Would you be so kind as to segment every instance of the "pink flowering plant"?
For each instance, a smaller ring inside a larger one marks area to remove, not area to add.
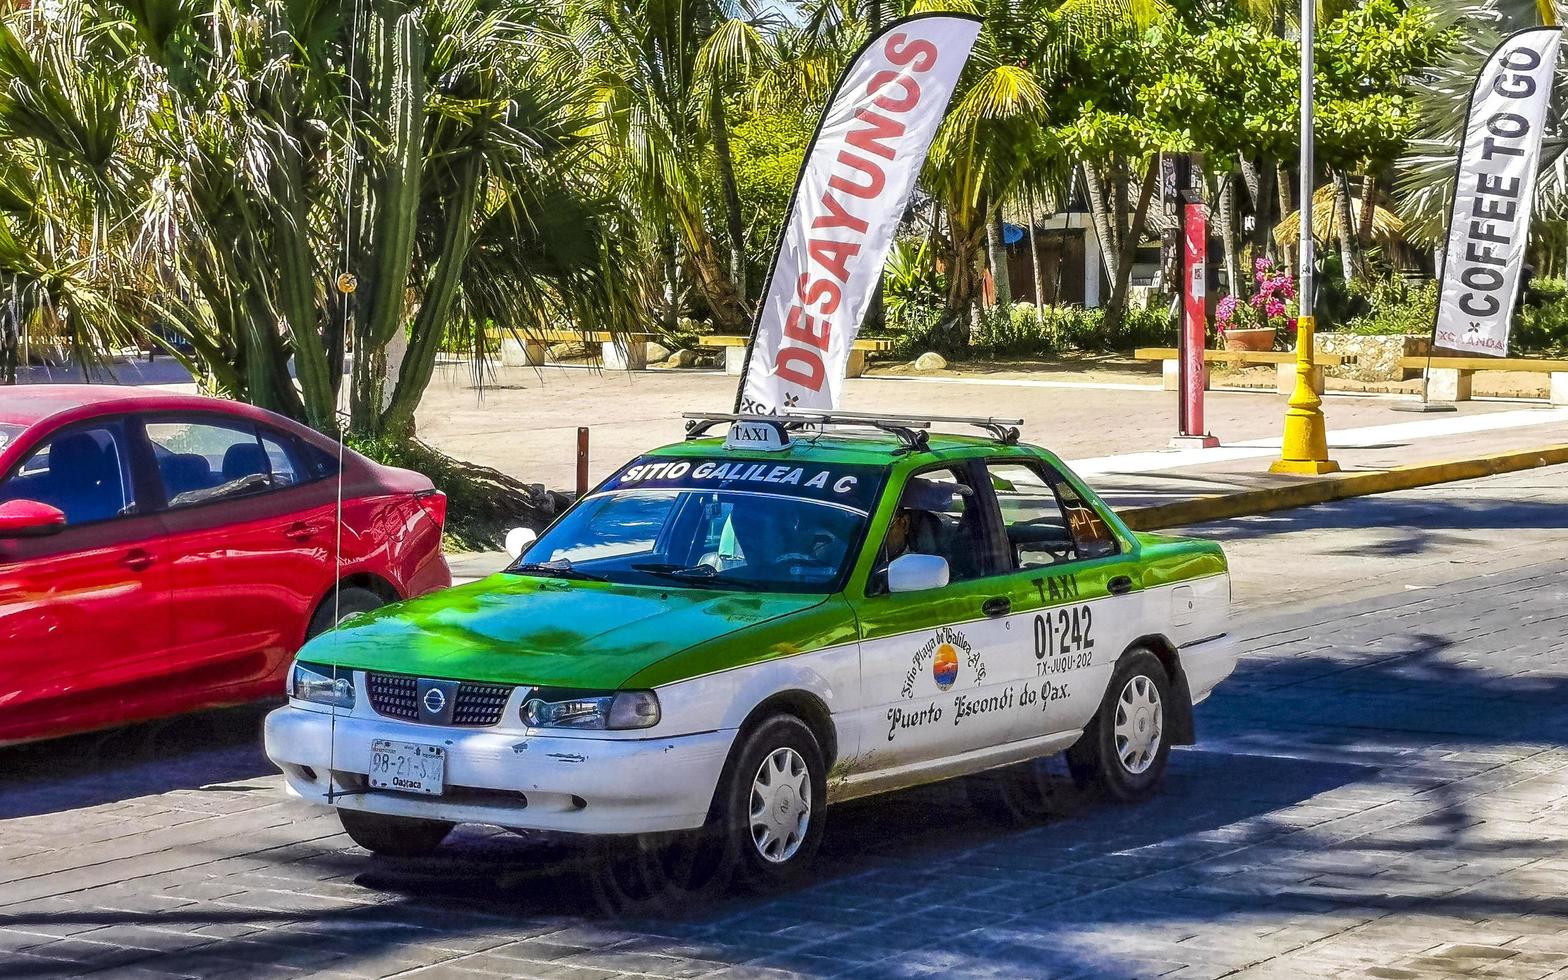
[[[1245,303],[1239,302],[1235,295],[1227,294],[1218,301],[1216,308],[1216,332],[1222,341],[1227,330],[1258,329],[1274,329],[1276,346],[1290,346],[1297,328],[1296,318],[1297,310],[1294,280],[1289,271],[1267,258],[1261,257],[1255,260],[1253,268],[1255,291]]]

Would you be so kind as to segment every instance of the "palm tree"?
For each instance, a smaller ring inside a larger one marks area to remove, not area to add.
[[[636,276],[598,274],[622,266],[612,207],[584,173],[588,151],[579,85],[548,56],[566,43],[545,10],[522,0],[362,0],[352,5],[274,0],[140,0],[114,7],[58,2],[41,24],[27,12],[10,15],[0,27],[0,126],[18,136],[4,146],[6,169],[26,172],[28,158],[47,158],[103,204],[74,220],[74,236],[98,243],[102,228],[125,229],[126,244],[107,239],[95,254],[115,254],[153,311],[182,331],[214,388],[334,430],[346,340],[353,343],[350,425],[364,435],[406,436],[441,346],[454,333],[482,347],[484,323],[525,330],[565,320],[622,330],[640,301]],[[117,109],[117,123],[99,141],[79,138],[102,125],[102,102]],[[39,96],[53,90],[87,93],[76,100]],[[37,82],[40,70],[60,76],[58,88]]]
[[[717,328],[738,333],[748,321],[745,224],[734,174],[727,105],[747,82],[769,72],[778,63],[773,38],[780,26],[777,15],[723,0],[575,0],[567,5],[567,20],[578,60],[591,88],[592,134],[597,143],[601,166],[615,177],[645,236],[657,236],[659,227],[673,226],[684,262],[689,266]],[[704,180],[708,163],[718,172],[717,196]],[[722,247],[710,228],[714,217],[721,217],[724,239]],[[643,244],[649,253],[662,250],[654,240]]]
[[[1395,183],[1399,214],[1406,220],[1405,238],[1428,243],[1441,241],[1446,229],[1448,205],[1452,198],[1455,164],[1462,136],[1460,132],[1477,75],[1502,37],[1529,27],[1562,23],[1553,0],[1437,0],[1433,5],[1442,24],[1453,26],[1458,40],[1441,63],[1427,68],[1415,85],[1418,107],[1418,133],[1398,161],[1399,177]],[[1542,151],[1542,172],[1538,188],[1536,218],[1543,220],[1559,220],[1568,213],[1568,143],[1549,127]],[[1565,71],[1559,65],[1556,85],[1560,89],[1565,85]],[[1561,130],[1563,119],[1560,115],[1556,129]],[[1561,98],[1554,98],[1554,105],[1562,106]]]

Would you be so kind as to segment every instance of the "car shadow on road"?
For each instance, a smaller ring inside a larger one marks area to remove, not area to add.
[[[90,733],[0,749],[0,772],[4,773],[4,792],[0,792],[0,820],[41,815],[218,783],[242,780],[277,772],[261,749],[262,718],[274,705],[265,703],[196,713]]]

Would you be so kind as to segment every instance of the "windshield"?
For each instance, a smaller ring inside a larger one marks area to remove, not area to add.
[[[575,508],[525,552],[509,570],[520,573],[667,587],[825,594],[838,589],[866,528],[867,512],[881,480],[880,468],[776,465],[769,463],[681,460],[675,461],[647,457],[622,471]]]

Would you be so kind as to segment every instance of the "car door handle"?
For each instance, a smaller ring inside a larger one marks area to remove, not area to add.
[[[1125,594],[1131,591],[1133,587],[1132,579],[1129,576],[1123,575],[1112,577],[1107,584],[1107,588],[1110,594],[1117,595]]]
[[[1006,596],[987,599],[982,606],[982,612],[989,617],[998,617],[1008,614],[1011,609],[1011,600]]]
[[[295,522],[285,530],[284,535],[289,538],[296,541],[306,541],[315,536],[318,529],[303,522]]]
[[[136,548],[127,552],[122,560],[124,565],[133,571],[143,571],[152,565],[155,560],[154,556],[142,548]]]

